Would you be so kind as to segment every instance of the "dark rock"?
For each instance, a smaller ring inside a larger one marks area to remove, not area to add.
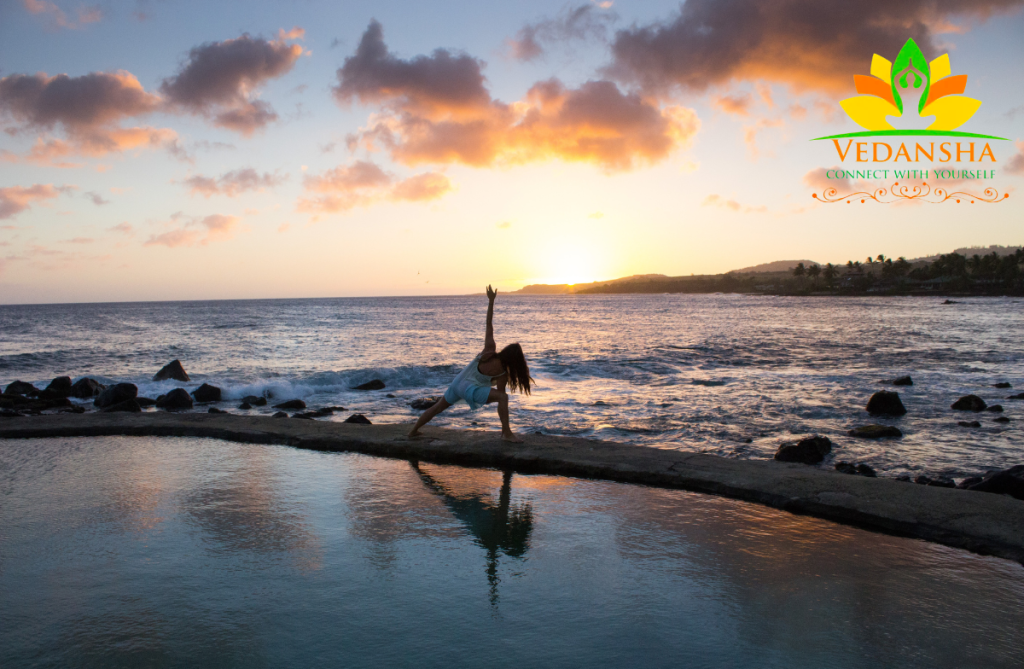
[[[781,445],[774,457],[775,460],[786,462],[798,462],[806,464],[819,464],[831,450],[831,441],[826,437],[815,435],[796,442],[789,442]]]
[[[292,418],[304,419],[313,420],[316,415],[311,412],[307,413],[296,413],[292,415]]]
[[[138,389],[134,384],[126,383],[119,383],[105,389],[98,395],[94,401],[94,405],[100,409],[119,404],[128,400],[133,400],[137,397]]]
[[[991,412],[998,413],[1002,413],[1004,410],[1002,406],[998,404],[994,405],[987,406],[985,410]]]
[[[845,474],[856,474],[857,470],[855,466],[851,463],[845,462],[839,462],[835,464],[835,470]]]
[[[919,475],[914,480],[915,483],[934,487],[955,488],[956,486],[955,482],[951,479],[947,477],[936,477],[934,479],[924,475]]]
[[[891,391],[880,391],[873,394],[867,403],[866,410],[873,415],[880,415],[901,416],[906,414],[907,412],[901,401],[898,393]]]
[[[393,393],[389,393],[384,396],[387,398],[396,398],[396,395],[392,394]]]
[[[243,410],[250,410],[253,408],[252,405],[247,402],[242,402],[238,407],[238,409]]]
[[[76,405],[75,406],[65,407],[58,409],[58,413],[67,413],[80,414],[85,413],[86,409],[82,406]]]
[[[984,479],[981,477],[968,477],[961,481],[957,486],[957,488],[962,489],[967,489],[971,486],[975,484],[979,483]]]
[[[0,417],[5,418],[15,418],[23,415],[19,412],[14,410],[6,409],[0,409]]]
[[[867,465],[859,462],[856,466],[857,473],[863,476],[875,478],[878,476],[874,469]]]
[[[299,399],[294,399],[276,405],[272,408],[281,409],[287,409],[289,410],[302,409],[306,408],[306,404],[303,400]]]
[[[972,394],[972,395],[963,396],[951,405],[952,410],[967,411],[972,411],[976,412],[984,410],[986,408],[986,404],[982,398]]]
[[[1006,382],[1000,382],[992,385],[992,387],[1002,389],[1006,389],[1014,387],[1010,383]]]
[[[366,391],[371,390],[379,390],[385,388],[385,383],[379,379],[375,379],[365,383],[357,386],[351,389],[356,390],[362,390]]]
[[[70,392],[70,396],[81,399],[86,399],[98,396],[106,387],[95,380],[91,378],[83,378],[73,384]]]
[[[344,422],[346,423],[363,424],[372,424],[371,421],[362,414],[353,414],[347,418]]]
[[[138,404],[143,408],[156,405],[156,400],[151,398],[143,397],[136,397],[135,399]]]
[[[892,381],[892,385],[897,386],[912,386],[913,384],[912,378],[908,375],[906,376],[898,377]]]
[[[966,489],[977,491],[1009,495],[1020,500],[1024,500],[1024,465],[1018,465],[1005,470],[987,473],[980,482],[971,485]]]
[[[245,397],[240,400],[244,403],[248,403],[252,406],[264,406],[267,404],[267,400],[265,397],[255,396],[250,395]]]
[[[197,402],[205,403],[208,402],[217,402],[221,401],[221,388],[204,383],[201,386],[191,393]]]
[[[972,428],[980,428],[981,426],[980,421],[959,421],[957,425],[961,427]]]
[[[902,474],[895,477],[896,482],[897,481],[902,482],[911,482],[911,477],[907,474]]]
[[[166,365],[153,376],[153,381],[158,381],[170,379],[185,382],[191,381],[179,360],[176,359]]]
[[[0,395],[0,409],[11,409],[23,412],[29,412],[37,414],[42,411],[55,408],[64,408],[72,406],[70,401],[66,398],[31,398],[18,395]]]
[[[994,422],[1001,423],[1006,423],[1011,422],[1011,419],[1007,416],[1003,416],[995,417]]]
[[[102,408],[100,412],[133,412],[137,413],[142,411],[142,409],[138,402],[133,398]]]
[[[901,438],[903,434],[901,430],[893,426],[887,426],[874,424],[864,426],[860,426],[848,431],[848,435],[853,437],[869,439],[894,438]]]
[[[188,409],[193,408],[193,400],[187,391],[181,388],[176,388],[161,396],[157,400],[156,406],[170,411]]]
[[[72,385],[71,378],[67,376],[55,377],[44,390],[43,392],[50,393],[54,397],[68,397],[71,395]]]
[[[410,403],[410,407],[416,410],[424,410],[428,409],[438,402],[439,397],[427,397],[414,400]]]
[[[1008,396],[1007,399],[1016,400],[1024,400],[1024,393],[1020,393],[1012,396]]]
[[[960,304],[958,303],[960,302],[947,299],[941,304],[947,305],[954,304]]]
[[[318,411],[328,411],[332,413],[346,410],[346,408],[342,406],[332,406],[330,407],[326,407]]]
[[[213,414],[225,414],[229,412],[219,409],[215,407],[211,407],[208,409],[208,413]]]
[[[10,383],[5,389],[3,394],[8,395],[34,396],[38,395],[40,391],[30,383],[24,382],[17,380]]]
[[[272,415],[272,417],[277,418],[288,418],[288,414],[286,412],[282,411],[278,411]]]

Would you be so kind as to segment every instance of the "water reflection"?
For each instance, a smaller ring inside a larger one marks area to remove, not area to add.
[[[511,504],[511,490],[512,472],[506,471],[502,473],[502,482],[497,502],[489,494],[471,490],[459,490],[442,482],[443,472],[432,474],[424,470],[417,460],[409,463],[428,489],[440,498],[451,512],[466,528],[486,551],[486,570],[491,604],[496,605],[499,599],[498,588],[500,581],[498,573],[498,562],[499,552],[513,558],[523,558],[529,547],[529,540],[533,525],[533,512],[529,503]]]

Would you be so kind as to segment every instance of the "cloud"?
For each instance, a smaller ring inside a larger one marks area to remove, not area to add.
[[[114,232],[119,234],[128,235],[133,235],[134,231],[133,226],[125,222],[114,226],[108,229],[110,232]]]
[[[740,213],[767,213],[768,208],[763,205],[755,207],[741,204],[735,200],[725,198],[717,194],[711,194],[706,197],[702,203],[702,206],[723,208]]]
[[[47,0],[22,0],[22,4],[29,13],[46,17],[50,26],[54,28],[76,29],[88,24],[100,21],[104,16],[99,6],[79,6],[76,19],[70,19],[66,13],[54,3]]]
[[[366,206],[383,201],[393,202],[406,201],[419,202],[438,199],[453,189],[447,176],[434,172],[427,172],[402,180],[367,161],[357,161],[350,165],[337,167],[321,175],[308,175],[304,182],[306,196],[298,200],[297,211],[318,214],[342,213],[359,206]]]
[[[260,174],[253,168],[246,168],[238,170],[230,171],[217,178],[207,177],[199,175],[188,178],[183,182],[189,187],[191,195],[202,195],[208,198],[212,195],[221,194],[230,197],[235,197],[247,191],[261,191],[278,186],[287,180],[287,175],[282,176],[268,173]]]
[[[853,188],[853,184],[848,178],[834,179],[828,179],[827,172],[831,169],[841,169],[837,167],[830,168],[817,168],[809,171],[803,177],[803,183],[809,187],[814,191],[820,193],[833,188],[837,190],[840,195],[851,192]]]
[[[220,42],[205,43],[190,50],[187,61],[177,74],[164,80],[159,89],[171,107],[211,119],[216,125],[248,136],[279,118],[270,105],[256,98],[259,88],[268,81],[288,73],[304,50],[297,44],[288,44],[287,40],[301,38],[304,32],[297,28],[287,33],[282,31],[277,39],[272,41],[243,34],[241,37]]]
[[[1020,8],[1022,0],[900,0],[864,0],[860,2],[821,2],[817,0],[686,0],[676,15],[663,21],[617,31],[612,44],[613,63],[606,70],[614,79],[638,85],[649,93],[662,94],[674,89],[702,92],[710,87],[741,81],[770,81],[788,85],[797,90],[814,89],[833,94],[850,90],[852,74],[866,73],[873,52],[892,58],[911,36],[928,56],[937,55],[934,36],[949,29],[952,18],[985,19],[994,13]]]
[[[106,205],[111,203],[111,201],[104,198],[98,193],[90,191],[83,194],[89,199],[96,205],[99,206]]]
[[[1017,141],[1016,145],[1018,152],[1011,157],[1006,166],[1005,171],[1011,174],[1019,175],[1024,174],[1024,141]]]
[[[748,93],[744,94],[715,96],[711,102],[713,106],[727,113],[740,116],[748,116],[750,112],[750,108],[753,102],[752,96]]]
[[[523,100],[509,105],[492,99],[484,84],[480,62],[468,56],[454,57],[445,50],[403,61],[386,51],[380,24],[373,22],[364,34],[356,52],[337,73],[339,83],[333,91],[343,105],[354,100],[381,105],[381,109],[359,133],[349,137],[349,149],[362,146],[371,151],[386,150],[394,161],[407,165],[460,163],[478,167],[521,164],[552,159],[594,163],[607,171],[628,170],[640,164],[658,162],[677,149],[687,145],[700,127],[694,111],[681,107],[663,107],[648,98],[623,92],[611,81],[589,81],[576,88],[568,88],[555,78],[535,84]]]
[[[63,243],[81,245],[90,244],[94,243],[95,240],[91,238],[79,237],[68,239],[69,240],[63,240]]]
[[[782,127],[784,123],[782,119],[770,119],[762,118],[750,125],[744,126],[744,141],[748,149],[748,152],[752,160],[756,160],[760,156],[760,152],[757,142],[758,133],[768,128]]]
[[[161,98],[145,91],[134,75],[123,70],[113,73],[98,72],[76,77],[61,74],[51,77],[42,72],[32,75],[12,75],[0,79],[0,115],[14,120],[18,125],[14,132],[63,130],[68,140],[40,136],[23,160],[30,163],[56,167],[76,167],[80,165],[63,160],[71,155],[97,157],[136,148],[153,148],[170,145],[176,140],[176,133],[170,129],[146,127],[121,127],[121,123],[128,119],[152,113],[160,107]]]
[[[29,187],[13,186],[0,189],[0,219],[8,219],[28,209],[34,203],[56,198],[61,192],[65,192],[69,187],[55,187],[50,184],[37,184]]]
[[[545,50],[543,44],[562,43],[592,39],[597,40],[606,40],[608,26],[617,20],[617,14],[600,10],[611,6],[584,4],[573,7],[566,7],[556,18],[547,18],[528,24],[519,30],[514,38],[506,40],[509,55],[516,60],[525,61],[532,61],[542,56]]]
[[[240,220],[237,216],[211,215],[200,219],[196,218],[190,220],[182,226],[158,235],[153,235],[143,245],[161,245],[170,248],[185,246],[206,245],[211,242],[227,240],[234,236]],[[172,217],[173,221],[182,217]]]

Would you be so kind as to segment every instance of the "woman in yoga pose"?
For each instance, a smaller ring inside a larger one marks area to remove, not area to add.
[[[501,422],[503,440],[520,444],[523,440],[514,434],[509,425],[508,397],[506,386],[512,391],[520,391],[527,395],[531,393],[529,369],[520,344],[513,342],[498,352],[493,336],[493,312],[496,293],[488,284],[487,295],[489,302],[486,320],[485,346],[481,352],[458,374],[441,399],[422,414],[409,434],[410,438],[418,436],[420,429],[435,416],[459,401],[465,401],[474,411],[485,404],[497,403],[497,409]]]

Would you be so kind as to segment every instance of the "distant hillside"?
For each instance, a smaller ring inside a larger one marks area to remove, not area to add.
[[[511,293],[512,294],[548,295],[555,294],[571,294],[621,282],[626,282],[638,280],[651,280],[668,279],[665,274],[646,274],[644,275],[634,275],[608,281],[574,284],[531,284]]]
[[[1021,246],[1005,246],[991,245],[987,247],[978,246],[972,247],[964,247],[954,250],[953,253],[966,256],[969,258],[975,255],[985,256],[995,252],[1001,257],[1013,254],[1018,250],[1022,248]],[[910,262],[933,262],[940,257],[940,253],[935,255],[912,259]]]
[[[788,272],[802,262],[806,266],[810,266],[816,264],[822,264],[815,261],[805,260],[783,260],[765,263],[754,266],[736,270],[732,270],[732,273],[759,273],[782,272]]]

